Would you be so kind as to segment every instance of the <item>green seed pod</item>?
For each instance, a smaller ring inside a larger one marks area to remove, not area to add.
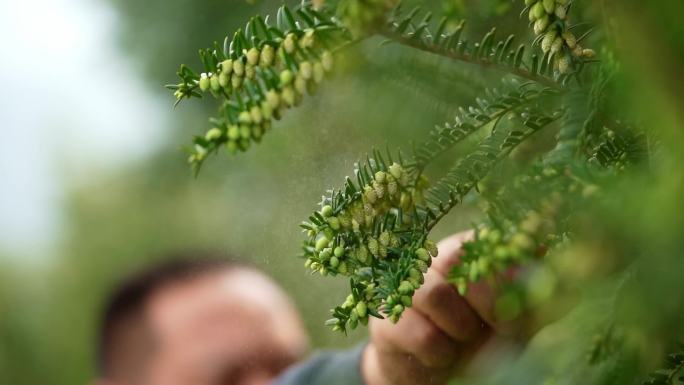
[[[345,251],[345,249],[341,246],[337,246],[334,250],[334,255],[339,258],[340,258],[344,255]]]
[[[327,247],[330,241],[329,240],[327,237],[322,237],[318,239],[315,244],[315,249],[316,251],[320,251]]]
[[[268,44],[264,45],[261,51],[260,60],[260,65],[264,66],[268,66],[272,65],[274,60],[275,54],[274,48],[271,45]]]
[[[226,143],[226,148],[229,154],[236,154],[239,148],[237,142],[233,140],[231,140]]]
[[[554,12],[555,8],[555,0],[544,0],[542,1],[544,9],[547,12],[545,13],[551,14]]]
[[[287,53],[292,54],[294,51],[296,47],[296,37],[293,33],[289,33],[285,38],[283,42],[283,48]]]
[[[206,91],[209,89],[210,85],[210,81],[208,76],[206,73],[202,73],[200,76],[199,85],[200,90],[202,91]]]
[[[400,315],[396,314],[389,314],[391,315],[387,318],[394,324],[396,324],[399,320],[400,319]]]
[[[238,76],[240,77],[244,75],[244,68],[245,68],[244,64],[241,59],[236,59],[238,60],[233,61],[233,73]]]
[[[412,278],[417,279],[420,277],[422,277],[422,275],[419,270],[415,269],[416,268],[411,268],[409,271],[409,277]]]
[[[327,217],[329,217],[333,215],[333,210],[332,206],[328,205],[326,205],[322,207],[320,212],[322,216]]]
[[[400,283],[400,284],[398,288],[398,292],[403,295],[412,295],[414,291],[414,287],[413,286],[409,281],[405,280]]]
[[[341,307],[346,308],[350,308],[356,305],[354,304],[356,303],[352,294],[349,294],[345,300],[345,301],[341,306]]]
[[[228,86],[230,83],[230,77],[228,73],[226,72],[221,72],[218,77],[218,80],[220,87],[224,88]]]
[[[402,166],[397,163],[393,163],[389,168],[389,173],[396,179],[400,179],[403,172],[403,170]]]
[[[253,66],[257,65],[259,61],[260,53],[260,52],[257,48],[253,47],[246,53],[247,63]]]
[[[233,61],[230,59],[229,59],[222,61],[220,64],[221,71],[227,75],[229,75],[232,73],[233,69]]]
[[[313,78],[315,83],[319,84],[323,81],[325,73],[325,71],[323,67],[321,62],[318,61],[313,64]]]
[[[281,95],[282,100],[287,107],[290,107],[294,105],[296,96],[293,88],[289,86],[283,88]]]
[[[232,140],[237,140],[240,136],[240,130],[237,125],[232,125],[228,127],[227,134],[228,138]]]
[[[390,233],[386,231],[385,231],[380,234],[378,239],[381,245],[386,246],[388,246],[390,242],[390,237],[391,239]]]
[[[213,141],[220,138],[222,136],[222,132],[221,129],[215,127],[211,129],[206,133],[205,138],[208,141]]]
[[[558,33],[554,30],[552,30],[547,32],[542,40],[541,45],[542,50],[544,53],[548,52],[556,39]]]
[[[378,182],[379,183],[383,183],[387,180],[386,179],[387,174],[383,171],[377,171],[374,176],[374,180]]]
[[[251,129],[249,125],[246,125],[244,124],[239,126],[240,133],[240,137],[243,139],[249,139],[251,136]]]
[[[336,231],[340,229],[340,222],[338,218],[333,216],[327,219],[329,225],[332,229]]]
[[[333,68],[333,59],[332,54],[328,51],[326,51],[322,53],[321,58],[321,63],[323,67],[326,72],[330,72]]]
[[[358,316],[362,318],[366,317],[367,313],[367,306],[365,302],[363,301],[361,301],[356,304],[355,309]]]
[[[420,260],[426,262],[430,260],[430,256],[428,252],[425,248],[418,248],[415,252],[416,257]]]
[[[338,258],[338,257],[333,256],[331,257],[330,258],[330,262],[329,260],[330,265],[332,268],[336,268],[338,267],[340,262]]]

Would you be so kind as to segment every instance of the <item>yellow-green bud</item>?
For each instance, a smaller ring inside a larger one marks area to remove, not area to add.
[[[400,284],[398,288],[398,292],[403,295],[409,295],[413,294],[414,290],[414,288],[412,284],[408,281],[404,280]]]
[[[405,307],[411,307],[412,305],[412,299],[410,296],[404,295],[405,296],[401,296],[400,300]]]
[[[534,240],[530,236],[525,233],[517,233],[512,237],[510,242],[512,246],[524,251],[531,251],[535,248],[535,244]]]
[[[311,79],[313,75],[313,67],[311,63],[307,61],[302,61],[299,67],[299,72],[304,79],[307,80]]]
[[[296,97],[295,92],[293,88],[289,86],[283,88],[281,95],[282,100],[286,106],[290,107],[294,105]]]
[[[389,173],[396,179],[400,179],[403,172],[403,168],[397,163],[393,163],[389,168]]]
[[[544,9],[544,10],[549,14],[553,13],[555,9],[555,0],[544,0],[542,1]]]
[[[308,29],[305,33],[305,35],[301,38],[300,42],[300,46],[303,48],[309,48],[313,46],[315,41],[314,36],[314,30],[312,29]]]
[[[367,245],[368,249],[372,255],[377,256],[379,255],[379,245],[377,240],[373,238],[370,238]]]
[[[229,126],[227,131],[227,135],[229,139],[234,140],[238,139],[240,136],[240,131],[237,125],[233,125]]]
[[[570,56],[566,55],[562,55],[558,60],[558,69],[561,74],[566,74],[571,72],[572,68],[572,62]]]
[[[206,91],[209,89],[210,85],[210,81],[208,76],[206,73],[202,73],[200,76],[199,85],[200,90],[202,91]]]
[[[425,248],[418,248],[415,252],[416,257],[420,260],[426,262],[429,260],[430,260],[430,256],[428,252]]]
[[[365,302],[363,301],[361,301],[357,303],[355,309],[358,316],[362,318],[367,316],[367,306]]]
[[[238,145],[236,141],[232,140],[231,140],[227,142],[226,147],[227,151],[231,154],[233,154],[237,153],[238,149]]]
[[[385,231],[380,234],[378,239],[381,245],[386,246],[388,246],[390,241],[390,233],[386,231]]]
[[[567,15],[567,6],[563,5],[557,5],[555,9],[555,15],[560,19],[565,19]]]
[[[274,53],[274,49],[271,45],[267,44],[262,48],[260,59],[260,64],[264,66],[269,66],[274,63],[273,62],[275,54]]]
[[[248,124],[252,122],[252,118],[250,113],[247,111],[243,111],[239,113],[238,121],[241,123]]]
[[[290,54],[294,52],[295,49],[296,37],[293,33],[289,33],[285,38],[284,42],[283,43],[283,47],[286,52]]]
[[[546,15],[536,21],[533,28],[534,28],[534,33],[538,35],[545,31],[548,26],[550,21],[548,15],[547,17]]]
[[[304,95],[306,93],[307,89],[307,81],[300,74],[295,77],[294,85],[295,89],[300,95]]]
[[[232,76],[231,79],[231,83],[233,88],[237,89],[238,88],[242,85],[242,77],[238,76]]]
[[[567,31],[562,34],[563,38],[570,49],[574,49],[577,43],[576,37],[575,36],[572,32],[568,31]]]
[[[280,97],[276,91],[274,90],[269,90],[266,95],[266,100],[273,110],[277,109],[279,107],[280,101]]]
[[[404,306],[400,304],[396,304],[392,309],[392,314],[396,315],[400,315],[404,310]]]
[[[328,218],[328,223],[333,230],[339,230],[340,228],[340,222],[338,218],[333,216],[333,217]]]
[[[542,40],[541,45],[542,50],[544,53],[548,52],[556,39],[557,32],[554,30],[550,30],[552,31],[547,32]]]
[[[253,47],[246,53],[247,63],[253,66],[258,64],[260,53],[258,49],[254,47]]]
[[[251,79],[252,79],[255,77],[256,73],[255,67],[249,64],[245,67],[245,74],[246,78]]]
[[[337,246],[334,250],[334,255],[339,258],[340,258],[344,255],[345,251],[343,247],[341,246]]]
[[[334,256],[333,255],[330,259],[330,266],[334,268],[336,268],[338,267],[340,262],[338,258]]]
[[[562,49],[564,40],[563,39],[563,38],[559,36],[560,37],[556,37],[553,43],[550,48],[550,52],[554,54],[558,52]]]
[[[378,199],[382,199],[384,197],[385,193],[385,186],[382,184],[375,181],[373,181],[372,184],[372,186]]]
[[[320,251],[324,249],[329,243],[330,242],[328,238],[326,237],[322,237],[318,239],[315,244],[315,249],[316,251]]]
[[[344,274],[346,274],[348,271],[348,267],[346,262],[345,261],[341,261],[337,269],[339,273]]]
[[[230,82],[230,77],[228,73],[226,72],[221,72],[218,77],[218,81],[220,86],[224,88],[228,86]]]
[[[251,136],[251,129],[249,125],[246,125],[244,124],[239,126],[240,134],[241,138],[246,140],[250,138]]]
[[[211,141],[218,139],[222,136],[222,132],[218,127],[217,129],[216,127],[211,129],[206,133],[205,138],[206,140]]]
[[[434,241],[430,240],[426,240],[423,245],[427,250],[432,257],[437,257],[438,253],[438,249],[437,245]]]
[[[233,62],[231,59],[227,59],[220,63],[221,71],[227,75],[231,74],[231,73],[233,70]]]
[[[364,196],[367,201],[372,204],[374,204],[377,200],[377,196],[375,191],[372,187],[368,186],[364,186]]]
[[[280,82],[282,86],[285,86],[290,85],[294,78],[294,74],[289,70],[283,70],[280,74]]]
[[[586,58],[591,58],[595,57],[595,51],[592,49],[588,49],[588,48],[582,50],[582,56]]]
[[[328,205],[326,205],[322,207],[320,212],[323,217],[329,217],[333,215],[333,210],[332,206]]]
[[[317,61],[313,65],[313,78],[315,82],[315,83],[319,84],[323,81],[325,72],[323,67],[321,63]]]
[[[330,72],[332,70],[333,66],[333,59],[332,54],[328,51],[326,51],[322,53],[321,58],[321,63],[323,67],[326,72]]]
[[[238,59],[233,62],[233,72],[238,76],[243,76],[244,74],[244,63],[239,59]]]
[[[257,106],[252,106],[250,110],[250,115],[251,119],[255,124],[259,124],[262,122],[263,118],[261,111],[261,109]]]
[[[427,272],[429,267],[427,263],[424,261],[420,260],[416,260],[415,262],[414,260],[414,264],[422,273],[426,273]]]
[[[262,101],[260,104],[260,109],[264,120],[267,121],[271,119],[273,115],[273,109],[270,104],[266,101]]]

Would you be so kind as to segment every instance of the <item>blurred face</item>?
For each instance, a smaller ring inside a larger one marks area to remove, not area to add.
[[[205,275],[165,287],[151,297],[147,310],[146,318],[154,339],[154,348],[144,371],[144,385],[258,385],[267,384],[285,368],[300,358],[306,348],[307,341],[298,317],[289,301],[278,287],[261,273],[246,269],[233,269],[225,272]]]

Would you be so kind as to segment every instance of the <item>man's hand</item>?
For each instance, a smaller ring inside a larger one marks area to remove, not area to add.
[[[414,294],[413,307],[406,310],[396,325],[387,320],[372,319],[370,326],[371,341],[364,352],[361,365],[362,374],[367,385],[390,385],[445,384],[459,365],[465,364],[490,336],[497,327],[493,314],[494,292],[486,283],[470,284],[468,294],[464,297],[460,296],[454,287],[447,282],[446,278],[452,266],[457,263],[461,252],[461,244],[472,236],[472,232],[465,232],[450,237],[438,243],[439,254],[425,277],[425,284]]]

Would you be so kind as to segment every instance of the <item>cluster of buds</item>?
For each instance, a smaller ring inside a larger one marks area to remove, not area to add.
[[[422,201],[423,191],[428,187],[426,179],[408,171],[398,163],[392,163],[389,167],[379,166],[365,178],[365,183],[357,187],[348,180],[346,189],[335,193],[323,201],[321,209],[310,216],[310,221],[302,224],[307,236],[304,246],[305,267],[323,275],[338,275],[350,276],[352,283],[352,293],[343,304],[333,310],[333,318],[330,322],[334,329],[346,331],[347,327],[354,328],[360,323],[365,324],[369,315],[380,317],[382,312],[391,320],[396,322],[405,308],[410,306],[413,293],[423,282],[423,275],[431,264],[431,258],[438,254],[435,243],[426,239],[426,229],[419,225],[416,203]]]
[[[232,154],[247,150],[253,141],[259,142],[263,134],[270,129],[273,119],[279,119],[285,110],[299,104],[306,93],[313,92],[316,85],[322,82],[326,73],[331,71],[333,66],[332,54],[326,50],[317,51],[314,30],[309,30],[298,39],[294,33],[289,33],[276,46],[265,42],[260,48],[254,47],[243,51],[242,55],[224,60],[217,64],[217,73],[202,73],[197,81],[197,85],[202,92],[209,92],[218,98],[222,95],[230,100],[234,94],[242,101],[240,108],[227,115],[222,124],[209,130],[204,137],[204,143],[196,143],[195,150],[190,159],[191,162],[202,161],[208,150],[224,143],[228,152]],[[258,73],[263,77],[262,82],[257,79]],[[286,65],[287,60],[291,65]]]
[[[520,222],[510,227],[509,231],[504,231],[500,228],[483,226],[476,230],[474,239],[463,246],[464,254],[461,258],[461,264],[455,266],[450,275],[450,279],[456,286],[460,294],[465,295],[467,288],[468,282],[476,282],[483,278],[503,273],[512,266],[543,256],[547,249],[546,244],[553,240],[549,234],[554,234],[554,222],[544,218],[554,213],[530,211]],[[550,205],[543,204],[545,208],[551,209]]]
[[[574,60],[582,58],[591,58],[595,56],[595,52],[590,49],[582,48],[578,42],[576,37],[568,27],[567,22],[567,15],[570,4],[570,0],[525,0],[525,4],[529,7],[529,20],[533,25],[534,33],[539,37],[542,50],[545,54],[549,54],[549,60],[553,60],[554,67],[560,74],[567,74],[573,71],[574,67]]]
[[[397,5],[398,0],[344,0],[339,3],[339,13],[342,17],[344,22],[354,33],[359,34],[363,33],[383,23],[386,13]]]

